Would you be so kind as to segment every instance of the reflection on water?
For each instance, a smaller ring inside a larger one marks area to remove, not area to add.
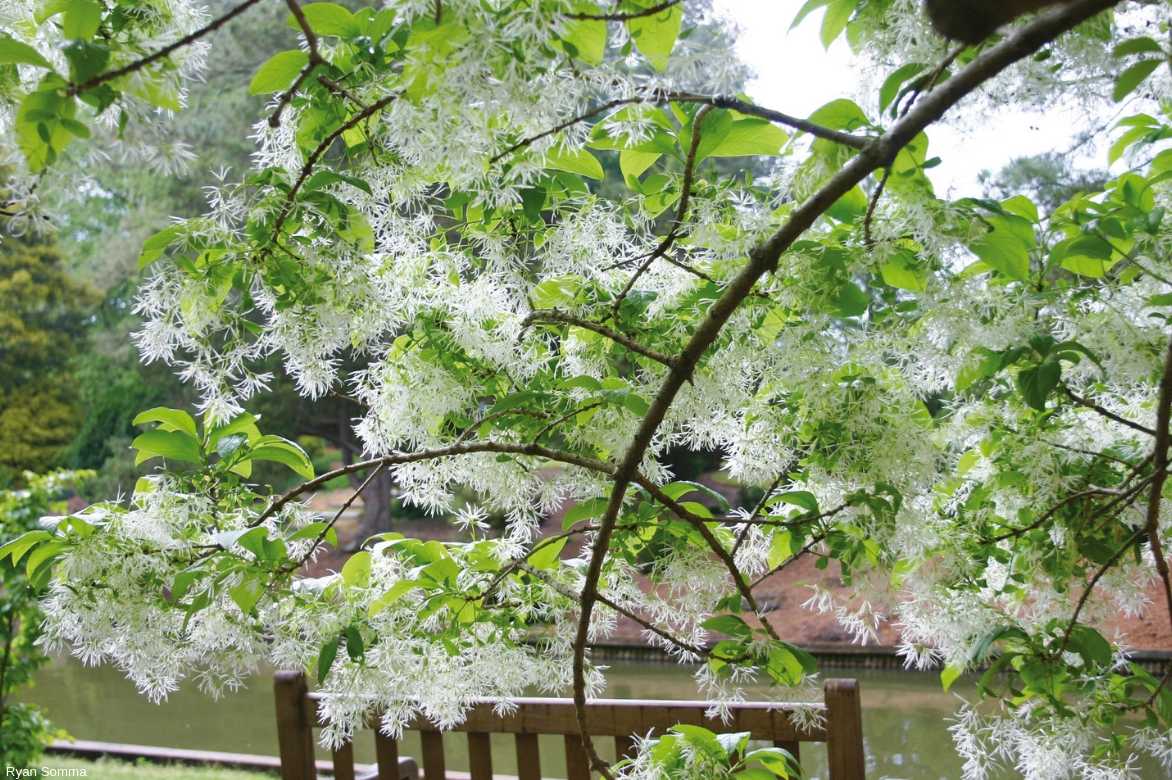
[[[274,755],[277,751],[274,708],[270,680],[261,677],[247,688],[216,702],[194,690],[181,690],[160,706],[151,705],[116,671],[108,667],[86,669],[71,661],[57,660],[45,668],[27,698],[45,707],[53,721],[79,739]],[[868,757],[868,777],[913,780],[953,780],[960,776],[960,762],[953,750],[947,726],[956,701],[953,695],[942,692],[935,674],[836,670],[833,675],[859,678],[863,695],[865,743]],[[697,696],[687,670],[672,665],[622,663],[611,666],[607,696],[615,698],[688,699]],[[516,773],[512,740],[507,734],[493,736],[493,769],[506,774]],[[550,774],[565,772],[560,738],[542,738],[542,768]],[[803,765],[811,780],[825,779],[825,749],[817,745],[803,745]],[[448,769],[467,771],[467,755],[463,734],[447,736]],[[356,760],[369,763],[374,761],[372,737],[360,734],[355,746]],[[420,751],[417,735],[408,734],[400,753],[418,756]],[[604,757],[611,748],[608,740],[600,740]],[[769,698],[763,686],[753,698]],[[1160,774],[1144,773],[1155,780]]]

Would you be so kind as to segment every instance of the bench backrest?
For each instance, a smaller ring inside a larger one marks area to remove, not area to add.
[[[789,716],[795,706],[781,703],[745,703],[731,705],[732,722],[705,718],[706,702],[626,700],[594,700],[587,705],[588,728],[593,737],[614,738],[615,755],[629,755],[634,747],[634,738],[653,730],[658,734],[677,724],[701,725],[717,732],[750,732],[753,739],[769,741],[800,757],[800,742],[827,743],[829,780],[865,780],[860,698],[857,680],[829,679],[824,684],[824,702],[813,706],[823,714],[821,726],[799,729]],[[574,704],[570,699],[520,698],[512,714],[497,715],[490,700],[475,705],[464,722],[452,730],[466,734],[472,780],[493,780],[490,734],[514,734],[519,780],[542,780],[538,735],[559,735],[563,737],[568,780],[587,780],[591,777],[581,742]],[[308,691],[304,675],[298,672],[278,672],[274,679],[283,780],[316,780],[313,729],[318,726],[318,696]],[[422,718],[410,727],[420,732],[424,780],[447,780],[443,734]],[[390,780],[414,779],[415,763],[399,757],[398,743],[375,730],[377,772],[363,777]],[[333,753],[335,780],[356,780],[352,743]]]

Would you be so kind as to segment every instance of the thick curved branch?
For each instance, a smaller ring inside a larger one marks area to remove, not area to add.
[[[714,303],[662,385],[615,474],[615,483],[592,548],[582,595],[582,605],[574,647],[574,698],[583,744],[594,768],[608,778],[612,777],[606,763],[599,756],[589,735],[586,713],[585,655],[592,609],[596,600],[602,566],[628,486],[675,398],[730,317],[763,276],[775,269],[780,256],[837,201],[892,157],[903,146],[985,82],[1084,21],[1117,4],[1121,0],[1077,0],[1066,7],[1041,16],[998,45],[984,52],[958,73],[922,99],[912,111],[850,161],[815,194],[792,212],[788,221],[774,235],[751,252],[749,262],[730,283],[721,297]]]
[[[1155,443],[1153,453],[1154,470],[1146,516],[1145,531],[1151,546],[1156,568],[1162,581],[1169,618],[1172,625],[1172,580],[1159,533],[1160,512],[1169,461],[1168,452],[1171,435],[1169,429],[1172,418],[1172,341],[1170,341],[1166,352],[1164,369],[1160,384]]]

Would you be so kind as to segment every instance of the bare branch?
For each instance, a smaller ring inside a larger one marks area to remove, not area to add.
[[[691,142],[686,159],[680,198],[674,221],[668,233],[656,248],[648,256],[628,281],[612,305],[612,314],[617,323],[621,306],[639,279],[651,266],[657,258],[665,256],[682,233],[684,222],[687,218],[694,181],[694,174],[698,149],[701,139],[701,129],[704,120],[713,108],[706,105],[697,112],[693,121]]]
[[[626,105],[639,104],[662,105],[673,101],[708,105],[717,108],[725,108],[797,129],[815,136],[861,150],[867,146],[873,139],[833,130],[806,120],[727,96],[710,96],[687,92],[660,92],[648,96],[615,99],[592,108],[543,132],[523,139],[490,159],[491,165],[523,148],[611,109]]]
[[[566,18],[578,20],[624,21],[656,15],[681,3],[683,0],[666,0],[654,6],[634,12],[617,12],[596,14],[588,13],[565,13]]]
[[[657,362],[669,368],[673,367],[673,358],[644,346],[630,338],[608,327],[554,309],[533,311],[524,321],[524,325],[536,323],[568,324],[598,333],[634,352]]]
[[[279,126],[282,113],[304,82],[319,65],[324,64],[324,60],[320,54],[318,38],[310,25],[298,0],[286,0],[287,5],[298,26],[301,30],[308,46],[308,61],[293,83],[281,96],[275,109],[268,119],[269,125],[274,128]]]
[[[163,59],[178,50],[217,30],[229,21],[259,2],[261,0],[246,0],[204,26],[151,54],[117,69],[99,74],[83,82],[68,86],[67,95],[74,96],[94,88],[104,83],[136,71]]]
[[[1157,436],[1156,431],[1119,415],[1092,401],[1073,392],[1067,385],[1063,384],[1063,389],[1070,400],[1079,405],[1089,409],[1113,421],[1150,436]]]

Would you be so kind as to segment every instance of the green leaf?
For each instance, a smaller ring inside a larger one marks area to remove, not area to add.
[[[940,673],[940,678],[943,689],[947,692],[963,672],[963,667],[955,664],[951,664],[944,667]]]
[[[165,251],[183,232],[184,228],[183,224],[174,224],[152,235],[144,242],[143,247],[138,259],[138,268],[142,269],[149,266],[163,255]]]
[[[346,586],[354,588],[365,587],[369,584],[372,560],[370,551],[363,550],[356,553],[349,558],[343,566],[341,572],[342,581]]]
[[[97,0],[67,0],[62,25],[63,36],[70,39],[88,40],[94,37],[100,25],[104,6]]]
[[[36,547],[28,556],[25,563],[26,574],[31,577],[46,563],[51,561],[59,553],[66,548],[66,543],[58,541],[50,541]]]
[[[236,435],[244,435],[250,443],[254,443],[262,437],[256,425],[259,417],[247,412],[242,412],[226,424],[207,432],[208,449],[215,448],[222,439]]]
[[[1111,645],[1100,632],[1088,626],[1082,625],[1076,625],[1070,632],[1069,641],[1071,647],[1089,663],[1101,667],[1107,667],[1112,663],[1114,656]]]
[[[276,462],[286,466],[300,476],[307,480],[313,479],[315,474],[313,466],[308,456],[302,448],[294,442],[279,436],[271,435],[265,435],[255,441],[248,455],[254,460],[260,460]]]
[[[808,0],[798,12],[792,21],[789,29],[792,30],[801,24],[808,15],[819,8],[828,5],[831,0]]]
[[[537,569],[544,570],[555,568],[562,551],[566,545],[568,538],[564,536],[558,539],[551,541],[542,540],[537,543],[536,551],[528,557],[530,565]]]
[[[565,43],[571,46],[575,55],[589,64],[598,65],[602,62],[605,52],[607,37],[607,24],[604,20],[572,20],[566,27],[566,31],[562,38]]]
[[[571,508],[563,518],[563,530],[567,530],[577,523],[590,518],[601,516],[608,504],[608,498],[596,497],[580,503]]]
[[[864,111],[854,102],[848,99],[837,99],[824,105],[812,113],[809,117],[810,121],[831,129],[848,131],[869,125],[869,121]]]
[[[725,748],[717,738],[714,732],[704,727],[687,724],[680,724],[672,727],[671,731],[683,737],[686,743],[696,750],[701,751],[717,761],[724,761],[727,757]]]
[[[229,595],[244,614],[251,614],[265,591],[265,586],[263,580],[255,574],[251,574],[229,590]]]
[[[779,154],[782,147],[788,139],[788,135],[778,127],[764,119],[749,118],[736,121],[710,145],[703,143],[709,137],[703,134],[701,143],[697,151],[697,161],[712,157],[772,156]]]
[[[919,293],[926,289],[927,273],[917,264],[914,256],[909,252],[899,252],[880,267],[881,276],[885,284],[892,287]]]
[[[857,0],[829,0],[820,33],[823,45],[827,48],[838,38],[845,29],[857,5]]]
[[[682,4],[676,4],[658,14],[630,19],[625,22],[628,31],[636,47],[656,70],[662,72],[666,70],[671,52],[679,35],[683,18]]]
[[[897,69],[887,77],[881,86],[879,94],[879,107],[881,113],[896,100],[904,83],[917,76],[928,67],[922,63],[910,63]]]
[[[336,657],[340,640],[340,636],[336,636],[325,643],[320,650],[317,663],[317,676],[319,686],[323,684],[329,673]]]
[[[72,81],[76,83],[84,82],[97,75],[105,69],[110,57],[110,50],[104,46],[84,41],[76,41],[66,46],[63,51],[70,66],[70,76]]]
[[[995,230],[970,243],[969,247],[983,263],[1012,279],[1023,281],[1028,279],[1030,269],[1028,248],[1018,237],[1005,231]]]
[[[712,617],[704,621],[701,626],[707,630],[720,633],[735,638],[747,638],[752,636],[752,630],[742,618],[733,614],[726,614]]]
[[[1123,258],[1112,258],[1114,250],[1110,244],[1099,236],[1091,235],[1084,235],[1061,243],[1053,248],[1053,257],[1060,262],[1063,268],[1076,274],[1091,278],[1101,278]]]
[[[766,671],[773,680],[780,685],[793,686],[800,684],[805,677],[816,670],[816,662],[808,653],[784,642],[772,642],[766,664]]]
[[[345,37],[352,36],[359,31],[355,21],[355,15],[341,5],[328,2],[318,2],[303,5],[301,9],[309,26],[317,35]],[[294,15],[290,14],[287,17],[287,24],[294,29],[301,29]]]
[[[835,307],[835,313],[842,317],[852,317],[859,316],[867,311],[870,301],[866,293],[855,282],[847,281],[842,284],[836,297],[833,302]]]
[[[364,658],[365,648],[364,642],[360,631],[357,625],[352,624],[345,629],[346,645],[347,654],[354,663]]]
[[[534,287],[530,295],[534,308],[539,309],[552,309],[573,302],[581,286],[581,279],[574,276],[561,276],[546,279]]]
[[[1152,38],[1145,36],[1139,37],[1127,40],[1121,43],[1114,48],[1112,53],[1115,58],[1120,58],[1134,54],[1149,53],[1164,54],[1163,50],[1160,44]]]
[[[156,407],[139,413],[132,421],[133,426],[153,422],[160,423],[160,430],[179,430],[189,434],[194,438],[197,434],[196,422],[188,413],[182,410],[163,407]]]
[[[1116,79],[1113,92],[1113,99],[1117,102],[1121,101],[1137,89],[1164,61],[1157,59],[1152,59],[1141,61],[1125,69]]]
[[[771,541],[770,550],[767,557],[767,565],[769,569],[773,569],[793,557],[796,551],[794,548],[792,535],[789,531],[783,530],[778,530],[774,532]]]
[[[809,513],[814,513],[818,512],[819,507],[817,499],[813,494],[807,491],[788,491],[777,494],[771,501],[771,503],[780,502],[796,506]]]
[[[838,221],[846,223],[853,223],[865,215],[868,205],[868,197],[862,188],[856,185],[829,208],[827,214]]]
[[[661,158],[662,154],[655,152],[643,152],[625,149],[620,152],[620,170],[625,178],[638,178]]]
[[[5,34],[0,34],[0,65],[17,64],[23,64],[32,65],[52,70],[52,65],[34,48]]]
[[[38,529],[27,532],[0,547],[0,560],[10,556],[14,566],[19,563],[25,554],[36,545],[52,538],[52,534],[45,530]]]
[[[1061,378],[1061,364],[1056,360],[1047,360],[1038,365],[1020,370],[1016,380],[1019,391],[1028,405],[1037,410],[1044,411],[1046,407],[1046,401],[1052,391],[1058,384]]]
[[[155,457],[188,462],[197,464],[202,462],[202,454],[197,440],[193,435],[181,430],[169,430],[155,429],[141,434],[132,441],[131,446],[138,451],[135,460],[135,466]]]
[[[289,50],[277,53],[264,62],[256,71],[249,85],[250,94],[266,94],[284,91],[289,87],[308,63],[308,54],[300,50]]]
[[[558,170],[581,175],[598,180],[604,178],[604,171],[599,161],[587,149],[571,150],[559,146],[548,154],[546,158],[546,167],[554,170]]]
[[[397,582],[389,589],[372,602],[368,608],[368,617],[373,617],[397,601],[403,596],[410,591],[421,587],[418,581],[409,579],[405,579]]]

